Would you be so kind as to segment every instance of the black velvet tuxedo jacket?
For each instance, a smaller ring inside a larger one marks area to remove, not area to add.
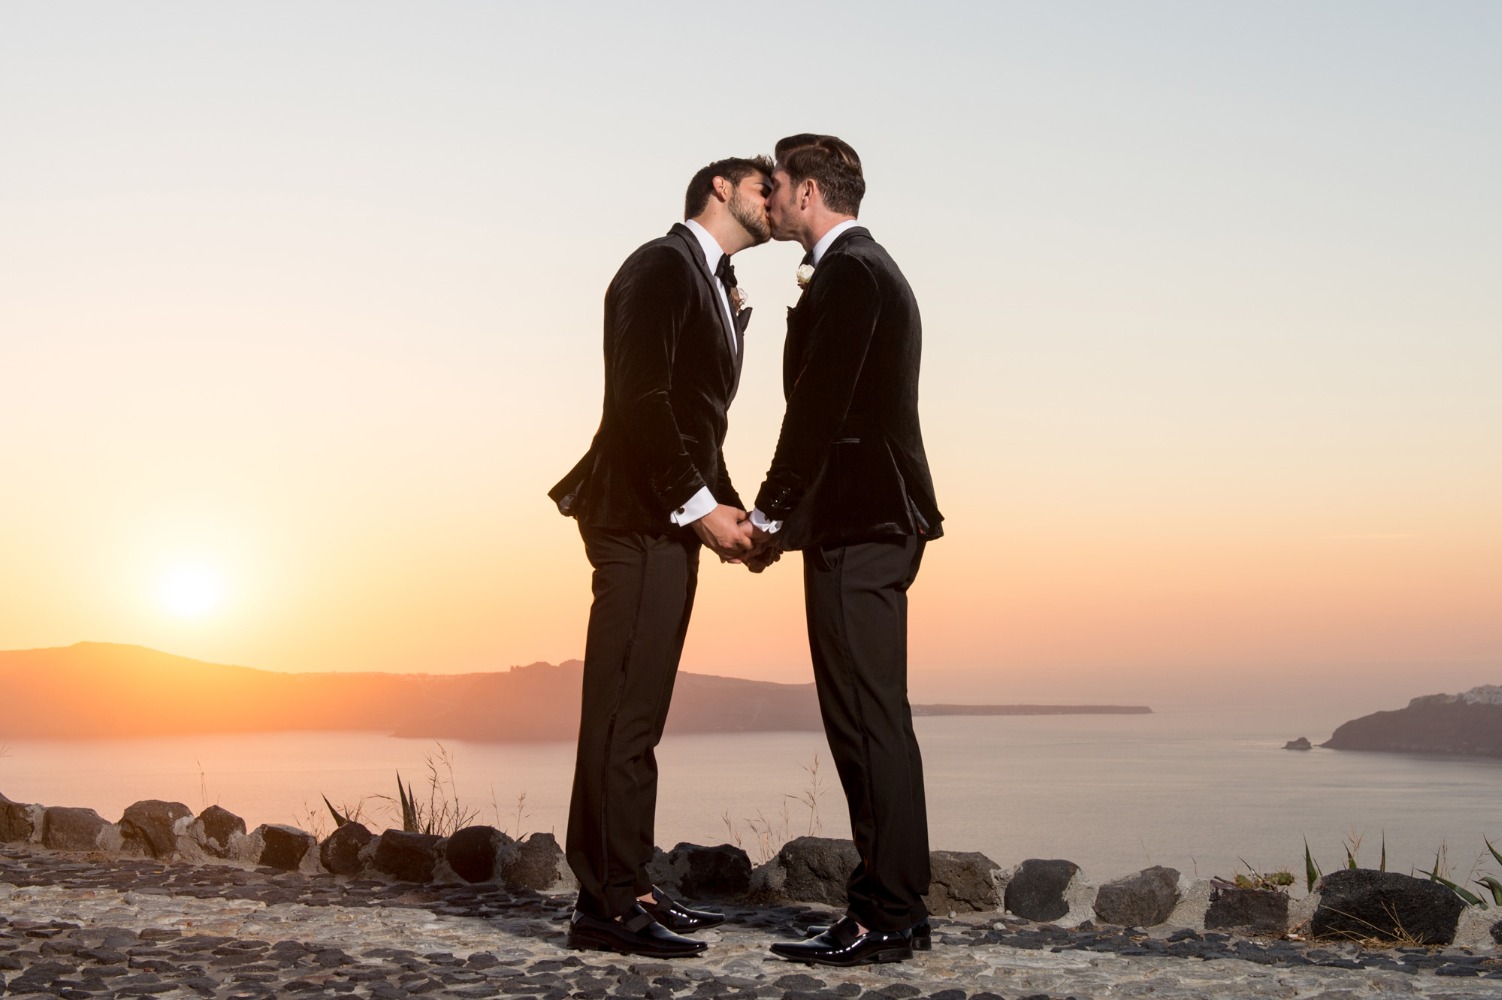
[[[917,412],[922,323],[914,294],[894,261],[863,227],[853,227],[840,235],[823,255],[797,306],[789,310],[784,360],[784,385],[787,407],[773,462],[755,504],[768,518],[784,521],[779,544],[790,549],[909,535],[933,539],[943,534]]]
[[[644,244],[627,258],[606,290],[604,309],[605,402],[599,427],[586,454],[549,493],[561,512],[593,527],[661,533],[692,531],[672,526],[671,515],[706,485],[718,502],[743,507],[725,468],[722,448],[727,429],[727,410],[738,386],[749,307],[736,315],[733,330],[699,241],[688,227],[676,223],[667,235]]]

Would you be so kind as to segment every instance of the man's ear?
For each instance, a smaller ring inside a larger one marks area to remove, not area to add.
[[[712,185],[713,191],[717,199],[723,203],[728,203],[733,193],[733,185],[725,177],[715,176],[712,180]]]
[[[799,186],[797,201],[800,208],[806,208],[818,201],[822,202],[822,194],[819,190],[817,181],[813,178],[806,178]]]

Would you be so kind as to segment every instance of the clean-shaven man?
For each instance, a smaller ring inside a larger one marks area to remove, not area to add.
[[[778,142],[769,211],[773,238],[798,242],[808,251],[798,275],[805,292],[789,314],[784,363],[785,414],[773,461],[750,518],[760,545],[773,537],[781,547],[803,551],[807,628],[823,722],[847,802],[859,862],[847,885],[846,917],[802,942],[776,942],[772,952],[792,960],[833,965],[902,960],[931,943],[926,906],[930,874],[922,765],[907,696],[907,598],[927,542],[941,535],[941,523],[920,430],[918,408],[921,326],[915,295],[892,258],[855,219],[866,187],[859,158],[848,144],[833,136],[802,134]]]
[[[550,493],[562,513],[577,518],[593,575],[593,597],[586,640],[581,722],[567,834],[567,858],[581,885],[568,936],[570,946],[660,957],[687,956],[703,951],[706,943],[683,935],[724,921],[722,914],[685,908],[655,887],[645,872],[653,851],[657,772],[654,749],[661,737],[695,593],[700,548],[706,546],[726,561],[752,555],[749,522],[723,462],[728,408],[738,384],[749,312],[730,265],[730,255],[769,239],[765,200],[770,190],[771,161],[762,158],[717,160],[695,173],[686,193],[685,222],[634,251],[606,289],[604,313],[605,386],[602,419],[587,454]]]

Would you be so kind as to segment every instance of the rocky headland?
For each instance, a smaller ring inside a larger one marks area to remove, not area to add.
[[[1324,747],[1345,750],[1502,757],[1502,686],[1486,685],[1455,695],[1439,694],[1416,697],[1403,709],[1374,713],[1345,723],[1336,729]]]
[[[411,738],[512,742],[571,740],[577,735],[583,664],[577,660],[516,666],[503,671],[458,674],[290,673],[208,663],[140,647],[105,643],[80,643],[69,647],[0,652],[0,690],[5,692],[6,738],[100,738],[209,733],[313,731],[370,731]],[[678,675],[666,728],[669,734],[823,730],[814,684],[787,684],[683,672]],[[914,705],[914,715],[1148,714],[1145,706]]]

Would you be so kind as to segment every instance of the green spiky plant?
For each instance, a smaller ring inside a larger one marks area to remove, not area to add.
[[[1444,886],[1453,892],[1468,905],[1479,907],[1483,909],[1487,908],[1485,901],[1464,887],[1440,874],[1440,853],[1437,852],[1433,867],[1428,872],[1424,872],[1431,881]]]
[[[406,832],[431,832],[422,828],[422,819],[417,801],[412,793],[410,781],[404,787],[399,771],[396,775],[399,794],[402,819],[402,829]]]
[[[1484,875],[1476,880],[1477,884],[1482,886],[1489,890],[1495,905],[1502,907],[1502,881],[1491,875]],[[1487,849],[1495,860],[1502,866],[1502,855],[1495,846],[1491,844],[1489,838],[1484,838]]]
[[[1320,868],[1313,858],[1306,836],[1304,840],[1304,849],[1306,884],[1306,891],[1312,892],[1315,886],[1323,874]]]
[[[1441,874],[1441,851],[1437,851],[1434,864],[1428,872],[1423,872],[1430,880],[1448,888],[1467,904],[1485,910],[1489,908],[1487,901],[1476,893]],[[1487,874],[1476,878],[1473,883],[1487,890],[1491,896],[1493,905],[1502,907],[1502,882],[1494,876]],[[1483,837],[1487,850],[1498,864],[1502,866],[1502,855],[1487,837]],[[1476,873],[1473,867],[1472,874]]]
[[[395,799],[382,795],[374,796],[389,803],[394,811],[399,811],[402,831],[442,836],[447,836],[474,821],[479,811],[462,805],[455,785],[453,758],[441,743],[436,745],[436,752],[424,756],[428,779],[428,794],[425,801],[418,797],[411,783],[403,780],[398,770],[396,774],[398,795]],[[361,819],[364,799],[353,809],[346,805],[342,812],[324,795],[323,801],[337,828]]]
[[[346,825],[350,820],[349,816],[336,809],[329,800],[325,794],[322,798],[335,823],[336,829]]]
[[[1304,843],[1306,890],[1312,892],[1316,883],[1323,877],[1323,871],[1314,859],[1306,837]],[[1346,869],[1359,869],[1358,857],[1362,840],[1362,835],[1353,832],[1344,839],[1343,846],[1346,857]],[[1379,864],[1379,871],[1387,872],[1387,856],[1384,830],[1381,842]]]

